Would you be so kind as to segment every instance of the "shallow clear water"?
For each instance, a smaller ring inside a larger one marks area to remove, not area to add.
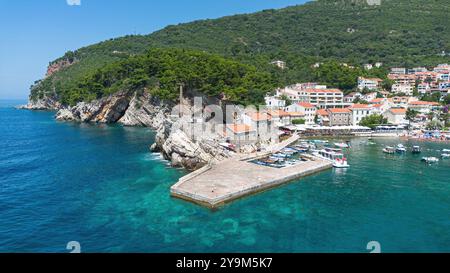
[[[53,120],[54,113],[22,111],[11,108],[12,102],[0,102],[0,252],[68,252],[65,248],[68,241],[80,241],[83,252],[365,252],[368,241],[379,241],[384,252],[450,252],[450,159],[429,167],[420,161],[421,156],[439,156],[439,150],[450,146],[436,143],[420,143],[424,150],[422,155],[388,155],[380,151],[385,144],[397,145],[399,139],[375,139],[376,145],[369,145],[365,139],[353,139],[349,157],[350,169],[327,171],[269,191],[237,201],[215,212],[169,197],[169,187],[186,172],[171,168],[156,154],[149,153],[148,147],[153,141],[154,134],[150,129],[114,126],[61,123]],[[409,147],[417,143],[403,142]]]

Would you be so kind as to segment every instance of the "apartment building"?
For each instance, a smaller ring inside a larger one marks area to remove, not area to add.
[[[365,89],[373,91],[374,90],[379,90],[381,86],[382,80],[378,78],[369,78],[359,77],[358,80],[358,89],[361,91]]]
[[[353,126],[359,125],[359,124],[363,118],[372,114],[372,109],[369,105],[363,104],[355,104],[348,108],[351,112],[351,122]]]
[[[398,94],[400,93],[404,94],[408,96],[412,96],[413,94],[414,88],[412,85],[406,84],[399,84],[397,83],[392,85],[392,91],[394,94]]]

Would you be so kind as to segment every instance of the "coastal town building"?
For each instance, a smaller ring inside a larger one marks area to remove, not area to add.
[[[388,77],[389,79],[394,81],[397,84],[404,85],[408,85],[415,86],[416,80],[416,76],[411,74],[392,74],[392,73],[388,75]]]
[[[427,68],[425,67],[414,67],[416,68],[412,68],[407,70],[407,74],[409,74],[424,73],[429,72]]]
[[[361,97],[363,95],[359,92],[352,92],[350,93],[343,98],[344,103],[352,103],[357,99]]]
[[[441,73],[448,73],[450,70],[450,65],[448,64],[440,64],[436,66],[433,70],[434,72]]]
[[[372,70],[373,69],[373,65],[371,64],[364,64],[364,69],[367,70]]]
[[[314,120],[315,118],[315,113],[317,109],[313,104],[306,102],[299,102],[287,107],[286,109],[288,113],[304,113],[305,124],[310,125],[315,124]]]
[[[378,78],[369,78],[359,77],[358,80],[358,89],[361,91],[366,89],[369,90],[373,91],[374,90],[378,90],[380,89],[380,85],[382,82],[382,80]]]
[[[367,93],[361,96],[361,99],[365,101],[371,101],[377,98],[377,92],[369,92],[371,93]]]
[[[291,123],[291,114],[283,110],[268,110],[267,113],[270,117],[272,122],[278,127],[290,125]],[[299,113],[300,116],[304,115],[303,113]],[[296,114],[295,117],[298,117]]]
[[[396,68],[391,68],[391,74],[406,74],[407,71],[406,68],[402,68],[394,67]]]
[[[370,105],[372,114],[376,114],[381,115],[387,111],[390,107],[388,103],[381,103],[379,104],[372,104]]]
[[[391,107],[394,108],[399,108],[401,107],[406,108],[410,102],[417,101],[418,99],[414,97],[409,97],[405,96],[399,97],[401,96],[395,96],[397,97],[388,98],[388,101]]]
[[[435,82],[439,79],[438,78],[439,73],[431,71],[427,71],[423,72],[418,72],[414,73],[416,80],[420,82],[429,82],[427,83]]]
[[[329,126],[350,126],[352,123],[351,114],[351,110],[347,108],[329,108],[331,109],[327,109],[327,110],[329,114]]]
[[[434,102],[420,101],[413,101],[408,104],[408,109],[411,109],[419,112],[423,114],[427,114],[433,111],[434,110],[438,110],[440,107],[439,103]]]
[[[441,90],[446,90],[450,89],[450,81],[445,81],[447,82],[440,82],[439,85],[438,89],[439,88]]]
[[[301,101],[310,103],[318,108],[324,109],[329,108],[339,107],[343,107],[343,99],[344,95],[342,91],[338,89],[308,89],[300,91]]]
[[[372,110],[370,106],[365,104],[355,104],[348,108],[351,112],[351,122],[353,126],[359,125],[359,124],[363,118],[372,114]]]
[[[265,99],[266,106],[270,109],[275,109],[284,108],[286,105],[286,101],[282,99],[278,96],[266,96]]]
[[[304,112],[290,112],[288,113],[290,117],[290,123],[291,125],[294,121],[299,120],[305,120],[305,124],[306,124],[307,120],[306,116]],[[308,124],[310,125],[314,124],[312,123]],[[314,123],[314,120],[313,121]]]
[[[239,145],[246,145],[246,144],[255,142],[257,138],[257,131],[250,126],[245,124],[228,124],[227,123],[226,128],[225,136],[231,143]]]
[[[388,99],[386,98],[376,98],[374,99],[369,101],[370,104],[378,104],[388,102]]]
[[[406,109],[404,108],[391,108],[382,115],[388,120],[388,123],[396,125],[407,124],[408,122],[406,119]]]
[[[329,126],[330,121],[329,116],[329,112],[325,109],[320,109],[316,111],[316,115],[318,120],[318,123],[323,126]]]
[[[431,87],[429,83],[422,83],[418,84],[417,90],[419,94],[423,95],[427,93],[430,93],[431,91]]]
[[[397,83],[392,85],[392,93],[397,94],[404,94],[408,96],[412,96],[413,94],[414,88],[412,85],[406,84],[399,84]]]
[[[283,70],[286,69],[286,62],[280,60],[276,60],[270,63],[273,65],[274,65],[279,68]]]
[[[243,117],[244,124],[248,125],[249,126],[254,129],[263,128],[268,128],[271,124],[271,116],[266,113],[255,112],[251,112],[249,113],[245,113]]]
[[[310,103],[319,108],[325,108],[344,107],[344,95],[342,91],[338,89],[333,89],[329,88],[325,85],[320,85],[316,83],[301,83],[293,85],[281,89],[277,89],[275,96],[266,96],[266,103],[269,108],[272,108],[273,105],[278,105],[283,104],[276,100],[285,97],[293,103],[304,102]]]

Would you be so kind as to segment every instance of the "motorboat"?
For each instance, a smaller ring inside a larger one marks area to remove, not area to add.
[[[313,155],[320,158],[325,160],[331,162],[335,168],[349,168],[350,166],[347,161],[347,160],[344,155],[345,154],[340,153],[338,149],[324,149],[313,152]]]
[[[406,147],[402,144],[398,144],[395,150],[397,153],[405,153],[407,151]]]
[[[395,152],[395,148],[390,146],[386,146],[383,150],[384,153],[389,154],[394,154]]]
[[[417,154],[421,153],[421,149],[420,146],[413,146],[412,151],[413,154]]]
[[[345,143],[334,143],[335,146],[339,148],[349,148],[349,145]]]
[[[272,157],[279,158],[287,158],[291,156],[285,153],[275,153],[277,154],[273,154]]]
[[[423,156],[422,161],[427,163],[430,164],[439,162],[439,159],[435,157],[424,157]]]
[[[444,154],[441,154],[441,156],[443,159],[447,159],[450,158],[450,154],[446,153],[442,153]]]

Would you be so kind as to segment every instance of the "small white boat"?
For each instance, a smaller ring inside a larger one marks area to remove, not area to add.
[[[407,151],[404,145],[400,144],[398,144],[395,150],[396,150],[397,153],[405,153]]]
[[[384,153],[389,154],[394,154],[395,152],[395,148],[390,146],[386,146],[383,150]]]
[[[417,154],[421,153],[421,149],[420,146],[413,146],[412,151],[413,154]]]
[[[450,149],[443,149],[442,152],[445,153],[450,153]]]
[[[441,154],[441,156],[443,159],[447,159],[450,158],[450,154],[444,153],[445,154]]]
[[[423,161],[429,164],[435,163],[439,162],[439,159],[435,157],[423,157],[422,160]]]
[[[338,149],[332,149],[326,148],[328,149],[324,149],[317,151],[316,151],[312,154],[320,158],[328,161],[332,163],[333,167],[338,168],[349,168],[350,166],[347,161],[347,160],[344,155],[345,154],[340,153]]]
[[[349,148],[349,145],[345,143],[334,143],[335,146],[341,148]]]

